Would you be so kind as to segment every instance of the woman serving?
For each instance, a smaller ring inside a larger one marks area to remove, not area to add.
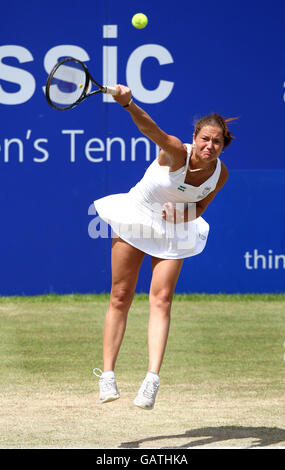
[[[184,259],[201,253],[206,244],[209,226],[201,216],[228,179],[228,170],[219,157],[224,148],[230,144],[233,138],[228,130],[226,122],[222,117],[214,113],[199,120],[195,127],[192,144],[185,144],[178,138],[162,131],[146,112],[133,101],[130,88],[116,84],[117,94],[112,98],[128,111],[139,130],[161,148],[157,158],[150,164],[143,177],[128,193],[107,196],[93,202],[100,217],[111,225],[115,234],[112,243],[111,263],[112,271],[112,284],[109,303],[105,319],[103,345],[103,372],[96,368],[93,373],[99,377],[100,402],[104,403],[112,401],[120,397],[115,378],[114,368],[126,327],[127,317],[134,295],[140,267],[146,254],[151,255],[152,276],[149,294],[149,302],[150,308],[148,330],[148,370],[133,404],[148,411],[153,408],[159,386],[159,374],[165,351],[169,331],[171,306],[174,292]]]

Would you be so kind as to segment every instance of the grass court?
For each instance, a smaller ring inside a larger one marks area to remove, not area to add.
[[[284,389],[285,351],[285,295],[174,295],[170,333],[163,365],[160,373],[161,383],[154,410],[145,411],[133,406],[133,400],[147,369],[147,343],[148,297],[142,293],[136,295],[129,314],[127,329],[116,367],[116,376],[121,399],[101,406],[98,400],[98,380],[92,373],[94,367],[102,368],[101,356],[104,318],[109,295],[53,295],[30,297],[0,297],[0,395],[1,399],[0,418],[0,449],[40,448],[145,449],[176,448],[225,448],[285,447]]]

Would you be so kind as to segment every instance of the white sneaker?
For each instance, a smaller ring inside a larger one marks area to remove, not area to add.
[[[95,375],[100,378],[99,379],[99,390],[100,388],[99,399],[101,404],[113,401],[121,397],[120,396],[117,386],[114,374],[113,372],[111,373],[109,372],[103,373],[101,369],[95,368],[93,370],[94,375]],[[95,371],[99,371],[99,375],[97,372]]]
[[[156,397],[159,387],[159,377],[155,374],[148,374],[142,383],[142,384],[134,401],[134,404],[142,409],[149,410],[153,409]],[[151,375],[155,376],[152,379]]]

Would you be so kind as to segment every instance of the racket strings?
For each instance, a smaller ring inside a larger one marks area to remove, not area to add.
[[[64,63],[58,66],[52,75],[48,88],[48,95],[52,104],[62,109],[71,106],[79,101],[86,92],[87,77],[85,71],[80,64],[75,61],[70,61],[69,59],[68,63]]]

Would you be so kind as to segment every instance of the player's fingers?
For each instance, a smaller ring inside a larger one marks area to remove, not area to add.
[[[113,96],[114,100],[120,104],[123,105],[127,104],[130,101],[131,97],[131,90],[126,86],[120,84],[116,84],[115,87],[117,91],[116,95]]]
[[[122,92],[122,85],[118,84],[116,84],[115,87],[117,91],[117,93],[118,94],[114,95],[118,97],[121,96]]]
[[[114,85],[117,91],[117,94],[114,96],[119,97],[124,96],[131,93],[131,90],[127,87],[123,85],[119,84],[115,84],[117,85]]]

